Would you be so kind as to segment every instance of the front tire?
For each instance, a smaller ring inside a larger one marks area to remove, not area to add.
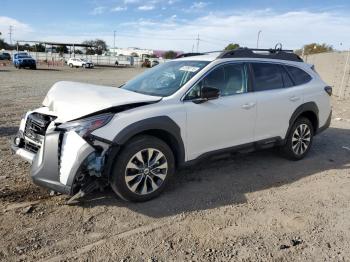
[[[305,118],[306,117],[301,117],[296,120],[291,129],[288,135],[286,143],[283,147],[283,151],[286,157],[292,160],[300,160],[304,158],[310,150],[313,140],[314,133],[314,129],[312,124],[309,119]]]
[[[70,68],[73,68],[73,64],[71,62],[69,65]]]
[[[167,144],[163,141],[155,137],[146,135],[144,136],[139,136],[131,140],[123,149],[120,154],[117,155],[115,163],[112,169],[111,178],[111,186],[113,190],[118,196],[127,201],[140,202],[147,201],[156,197],[163,191],[175,170],[175,163],[173,153]]]

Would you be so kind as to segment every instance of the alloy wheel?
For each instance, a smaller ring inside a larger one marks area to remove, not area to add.
[[[165,179],[167,175],[168,169],[168,162],[164,154],[160,151],[156,149],[152,148],[147,148],[141,150],[132,156],[127,165],[125,171],[125,181],[127,186],[132,192],[137,194],[144,195],[149,194],[155,191],[161,186]]]
[[[292,148],[293,152],[297,155],[301,155],[305,153],[309,147],[311,140],[311,132],[310,127],[306,124],[299,124],[301,125],[297,126],[293,134],[292,139]]]

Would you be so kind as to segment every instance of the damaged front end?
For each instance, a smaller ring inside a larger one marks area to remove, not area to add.
[[[31,174],[34,183],[40,186],[65,194],[73,195],[84,189],[84,188],[91,191],[97,187],[95,181],[99,179],[99,184],[104,184],[103,172],[106,154],[110,148],[110,144],[100,140],[90,134],[95,130],[107,124],[114,117],[114,113],[108,113],[72,121],[61,124],[55,121],[56,117],[37,112],[30,112],[22,119],[20,129],[13,141],[12,150],[16,153],[32,163]]]

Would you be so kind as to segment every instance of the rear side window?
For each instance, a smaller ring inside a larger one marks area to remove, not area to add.
[[[254,76],[254,91],[263,91],[268,90],[279,89],[284,87],[283,78],[281,71],[281,66],[276,64],[260,63],[252,63],[252,67]]]
[[[294,81],[295,85],[300,85],[308,83],[312,78],[309,74],[302,70],[296,67],[290,66],[285,66],[285,67],[288,71],[292,77]]]

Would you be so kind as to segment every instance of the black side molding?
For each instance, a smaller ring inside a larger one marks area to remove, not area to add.
[[[205,160],[210,159],[213,157],[222,155],[226,154],[246,152],[250,152],[267,149],[273,147],[282,145],[285,141],[280,137],[274,137],[270,138],[257,141],[231,147],[211,151],[204,153],[196,158],[185,163],[184,167],[195,165]]]
[[[315,132],[316,134],[319,127],[318,125],[319,121],[318,114],[319,116],[319,110],[315,102],[308,102],[299,106],[294,112],[291,117],[289,121],[289,126],[287,131],[285,137],[287,137],[293,124],[299,116],[303,114],[303,113],[310,112],[316,117],[314,125]]]

